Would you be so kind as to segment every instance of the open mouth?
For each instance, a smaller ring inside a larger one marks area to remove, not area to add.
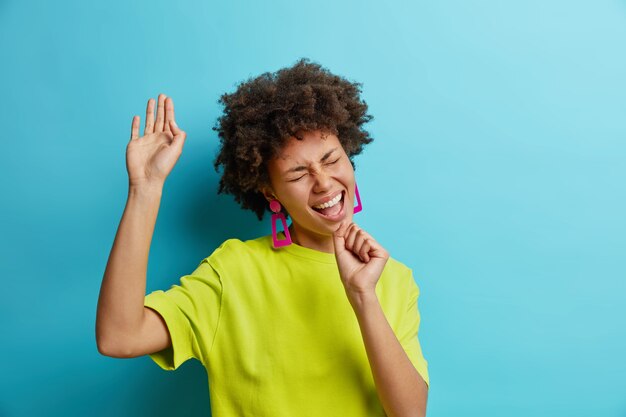
[[[340,217],[343,212],[344,202],[344,192],[342,192],[334,198],[328,202],[319,206],[312,207],[312,209],[318,213],[322,216],[326,218],[333,219]]]

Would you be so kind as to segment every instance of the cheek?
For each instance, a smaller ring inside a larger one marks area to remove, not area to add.
[[[281,195],[285,206],[288,211],[301,211],[305,208],[301,206],[308,201],[308,194],[306,190],[306,186],[303,182],[302,184],[292,184],[289,186],[283,188]]]
[[[351,182],[355,181],[354,180],[354,170],[352,166],[348,160],[347,162],[343,164],[340,168],[340,173],[339,173],[344,180],[348,180]]]

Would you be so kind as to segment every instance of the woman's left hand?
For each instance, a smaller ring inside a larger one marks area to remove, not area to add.
[[[343,225],[333,234],[334,249],[340,275],[348,296],[369,294],[374,292],[378,281],[389,256],[386,250],[366,232],[354,223]]]

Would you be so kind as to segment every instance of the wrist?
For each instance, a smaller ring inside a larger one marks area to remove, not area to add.
[[[162,187],[155,186],[130,186],[128,191],[127,204],[134,205],[138,204],[143,207],[149,206],[150,207],[158,207],[160,204],[162,196]]]
[[[374,290],[368,291],[346,291],[350,303],[355,310],[361,310],[365,309],[369,306],[378,304],[379,302],[377,295]]]
[[[152,196],[159,197],[162,195],[163,185],[162,183],[141,183],[139,184],[129,184],[128,192],[129,196],[136,196],[147,197]]]

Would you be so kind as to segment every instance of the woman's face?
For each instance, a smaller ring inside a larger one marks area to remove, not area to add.
[[[342,223],[352,221],[355,184],[353,167],[338,138],[333,133],[324,134],[320,131],[308,131],[301,134],[302,140],[291,137],[277,156],[268,163],[271,189],[265,189],[264,193],[267,198],[275,197],[290,215],[299,245],[317,247],[324,242],[328,243],[329,239]]]

